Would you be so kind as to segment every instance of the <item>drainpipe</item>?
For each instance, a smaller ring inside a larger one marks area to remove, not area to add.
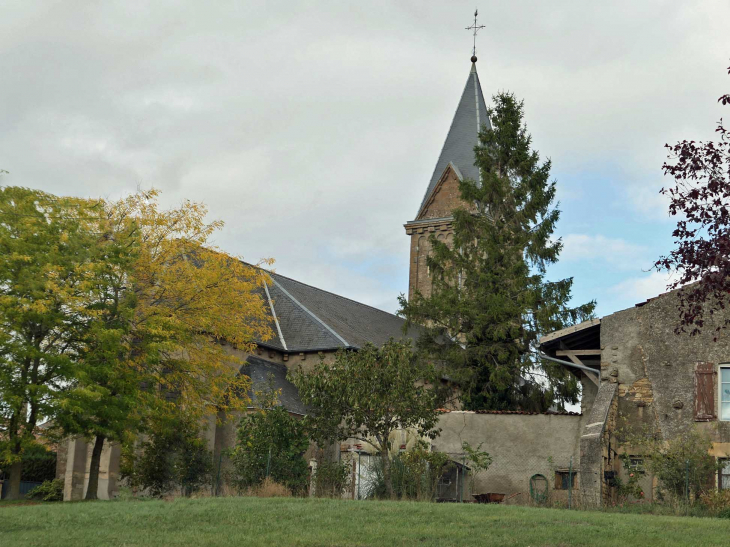
[[[543,359],[554,362],[559,364],[576,368],[595,374],[600,379],[601,374],[599,370],[594,369],[584,365],[579,365],[575,363],[569,361],[565,361],[548,356],[539,351],[538,356]]]

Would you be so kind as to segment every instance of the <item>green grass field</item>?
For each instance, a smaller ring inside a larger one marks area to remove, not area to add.
[[[32,505],[0,505],[0,546],[65,546],[76,547],[172,545],[199,546],[386,546],[604,546],[717,546],[730,544],[730,520],[527,508],[513,506],[438,504],[403,502],[350,501],[280,498],[212,498],[208,499],[181,499],[173,501],[128,501],[63,503]]]

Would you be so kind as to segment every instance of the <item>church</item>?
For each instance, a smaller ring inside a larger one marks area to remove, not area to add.
[[[239,354],[243,365],[240,372],[251,377],[256,387],[266,383],[270,377],[274,378],[276,388],[281,390],[281,404],[292,414],[303,415],[305,411],[292,384],[286,378],[288,369],[313,363],[322,358],[329,361],[341,349],[358,349],[368,342],[380,346],[390,338],[417,338],[417,331],[403,332],[404,320],[395,315],[309,285],[274,272],[265,286],[265,300],[269,310],[274,337],[266,342],[260,341],[254,354]],[[460,204],[458,181],[464,178],[479,179],[478,169],[474,165],[474,148],[478,142],[478,133],[481,127],[489,124],[486,106],[476,67],[477,57],[472,55],[470,69],[450,127],[430,180],[424,182],[425,192],[414,218],[405,223],[405,230],[410,239],[409,296],[417,289],[427,293],[430,285],[426,261],[429,237],[433,232],[439,240],[449,241],[451,237],[451,211]],[[56,476],[65,480],[64,500],[84,499],[92,447],[82,439],[68,441],[60,450]],[[110,499],[118,492],[118,472],[121,453],[119,446],[111,445],[104,448],[99,480],[98,499]],[[233,445],[235,438],[235,423],[218,424],[211,418],[207,432],[209,447],[217,454]]]
[[[727,342],[712,343],[712,334],[680,337],[673,334],[674,305],[671,292],[630,308],[546,335],[540,341],[540,352],[548,359],[564,364],[579,378],[582,388],[580,412],[521,412],[444,410],[439,422],[440,435],[431,442],[432,449],[448,454],[460,472],[439,482],[438,498],[444,501],[469,501],[473,495],[498,495],[506,503],[563,504],[578,503],[587,508],[617,501],[619,480],[626,480],[628,470],[621,461],[641,462],[642,454],[626,453],[615,438],[619,414],[634,424],[652,425],[668,438],[701,426],[712,439],[712,453],[726,468],[715,477],[720,488],[730,487],[730,388],[723,392],[718,386],[730,386],[730,348]],[[298,367],[306,368],[320,359],[331,362],[339,349],[356,350],[368,342],[380,346],[391,337],[417,339],[416,329],[403,333],[403,318],[273,272],[263,291],[275,337],[258,343],[254,353],[240,353],[241,373],[251,377],[255,386],[265,385],[271,377],[281,393],[280,402],[293,416],[306,414],[294,385],[287,380],[287,370]],[[469,72],[431,178],[424,182],[425,191],[412,219],[405,222],[405,233],[410,239],[409,264],[409,297],[417,290],[428,294],[431,276],[427,264],[430,236],[448,243],[453,237],[451,212],[460,205],[459,180],[479,180],[473,152],[481,128],[490,124],[477,69],[477,57],[472,55]],[[57,477],[64,479],[64,500],[83,500],[86,491],[92,446],[83,439],[70,439],[58,448]],[[111,499],[119,493],[120,446],[107,444],[102,455],[98,499]],[[235,442],[235,420],[220,424],[212,416],[205,435],[217,462]],[[464,480],[464,442],[484,448],[493,460],[489,468],[468,482]],[[371,456],[361,445],[342,443],[333,456],[352,462],[355,482],[362,480],[361,462]],[[657,480],[647,474],[641,476],[648,500],[655,496]],[[394,449],[407,449],[412,440],[404,430]]]

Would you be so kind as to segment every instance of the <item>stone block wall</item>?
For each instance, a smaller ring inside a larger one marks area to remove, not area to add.
[[[473,487],[466,481],[464,500],[470,500],[473,493],[506,493],[507,503],[518,504],[534,503],[530,495],[530,479],[535,475],[542,475],[547,479],[548,502],[567,503],[568,490],[556,489],[557,482],[556,473],[568,473],[572,465],[575,476],[572,494],[574,503],[580,503],[581,466],[579,448],[579,440],[584,422],[584,416],[552,414],[490,413],[477,413],[465,411],[454,411],[443,414],[438,425],[443,431],[432,443],[433,449],[447,453],[455,460],[461,462],[465,457],[462,444],[465,440],[474,448],[482,444],[481,449],[489,453],[492,458],[492,463],[487,471],[476,476]]]
[[[705,432],[713,442],[711,453],[717,457],[730,457],[730,422],[718,420],[698,421],[695,417],[695,371],[698,362],[710,362],[716,371],[720,364],[730,363],[730,334],[722,330],[717,341],[712,341],[715,334],[713,326],[708,326],[701,335],[675,334],[674,330],[679,318],[677,311],[677,293],[673,291],[652,299],[640,306],[617,312],[601,319],[602,376],[604,382],[614,382],[617,386],[615,427],[625,427],[638,432],[649,431],[668,439],[676,438],[696,428]],[[605,438],[604,452],[610,448],[618,454],[641,456],[635,448],[618,444],[613,436]],[[647,500],[655,498],[657,482],[648,473],[640,482]],[[624,469],[620,462],[615,462],[617,475],[625,482],[631,470]],[[719,416],[719,397],[715,378],[714,394],[715,416]],[[723,321],[720,316],[715,321]]]
[[[715,420],[704,422],[695,421],[695,368],[698,362],[711,362],[716,368],[719,364],[730,363],[730,333],[721,332],[717,342],[713,342],[714,330],[710,325],[700,336],[676,335],[674,329],[678,321],[676,292],[671,292],[651,300],[642,306],[623,310],[601,319],[601,344],[603,352],[602,372],[605,378],[612,378],[618,385],[618,416],[633,427],[648,427],[662,434],[665,439],[673,438],[697,427],[703,430],[717,443],[730,443],[730,422]],[[715,388],[715,414],[718,415],[718,396]]]

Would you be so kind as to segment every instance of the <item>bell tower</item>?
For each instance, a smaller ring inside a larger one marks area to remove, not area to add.
[[[471,69],[438,160],[415,218],[404,225],[407,235],[411,237],[409,280],[409,300],[417,289],[424,295],[429,294],[431,287],[430,274],[426,261],[430,249],[429,238],[432,234],[438,239],[448,243],[452,238],[452,211],[464,203],[460,199],[459,181],[465,179],[480,180],[479,169],[474,164],[474,148],[478,143],[478,134],[483,126],[490,127],[486,106],[476,68],[477,57],[474,53],[471,58]],[[475,35],[477,30],[475,12],[475,23],[473,28]]]

